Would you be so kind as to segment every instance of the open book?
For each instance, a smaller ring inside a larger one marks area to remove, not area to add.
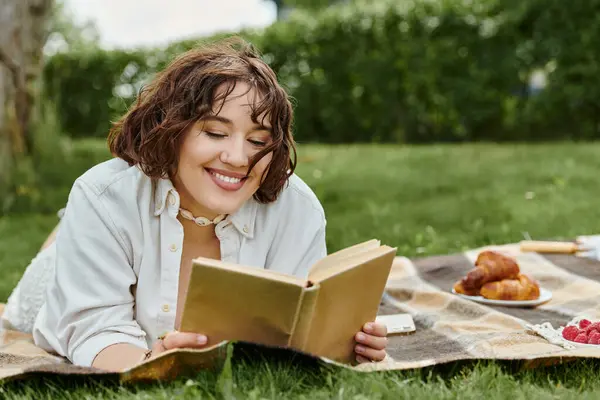
[[[180,331],[204,333],[208,336],[210,346],[225,340],[237,340],[294,349],[317,356],[344,363],[352,363],[354,359],[355,334],[360,331],[365,323],[375,320],[381,299],[396,252],[395,248],[380,245],[380,241],[372,240],[331,254],[316,263],[311,269],[307,280],[263,269],[233,264],[211,259],[199,258],[194,260],[181,316]]]

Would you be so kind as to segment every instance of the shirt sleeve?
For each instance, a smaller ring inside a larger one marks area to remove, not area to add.
[[[272,242],[267,259],[267,268],[303,279],[307,278],[310,268],[319,260],[327,256],[326,235],[326,220],[323,211],[304,198],[296,198],[294,202],[287,203],[281,210],[277,229],[274,233]]]
[[[125,234],[118,229],[101,195],[91,186],[78,179],[72,188],[56,242],[56,261],[54,278],[49,282],[45,302],[36,320],[33,331],[34,340],[37,345],[66,357],[75,365],[90,366],[98,353],[112,344],[128,343],[147,350],[145,334],[134,318],[134,298],[132,289],[138,280],[132,266],[132,247]]]

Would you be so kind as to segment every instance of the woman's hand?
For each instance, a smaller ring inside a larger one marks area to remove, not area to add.
[[[385,350],[388,342],[387,337],[387,329],[386,325],[374,322],[364,324],[362,331],[357,333],[355,337],[357,344],[355,347],[356,359],[359,363],[382,361],[386,356],[386,352]]]
[[[205,335],[193,333],[172,331],[160,338],[153,344],[150,355],[151,359],[166,351],[177,348],[194,348],[196,349],[205,347],[209,339]]]

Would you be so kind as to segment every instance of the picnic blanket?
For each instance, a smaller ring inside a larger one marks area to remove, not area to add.
[[[364,372],[413,369],[464,360],[508,360],[519,361],[529,367],[579,358],[600,358],[600,347],[565,347],[536,332],[536,327],[545,325],[556,328],[579,316],[600,321],[600,262],[568,255],[542,255],[535,253],[521,253],[517,244],[474,249],[463,253],[414,259],[399,257],[395,259],[380,309],[378,314],[411,313],[418,329],[410,335],[390,336],[387,358],[383,362],[349,366],[322,359],[316,360],[322,364]],[[0,332],[0,380],[21,379],[34,375],[88,375],[128,382],[167,380],[205,368],[222,368],[229,343],[224,343],[205,350],[172,350],[122,373],[110,373],[91,368],[77,367],[34,346],[30,336],[15,332]],[[515,257],[523,272],[536,278],[542,287],[552,291],[553,297],[550,302],[533,308],[518,308],[483,305],[460,297],[451,293],[452,285],[473,268],[476,257],[483,249],[493,249]]]

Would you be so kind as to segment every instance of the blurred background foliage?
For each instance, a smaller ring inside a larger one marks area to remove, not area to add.
[[[598,93],[600,89],[600,16],[596,13],[600,0],[574,0],[568,6],[561,0],[378,0],[336,2],[328,8],[325,0],[291,1],[303,6],[266,29],[235,32],[257,46],[295,100],[296,112],[295,134],[299,141],[330,143],[375,142],[413,143],[483,141],[527,141],[561,139],[590,139],[599,137]],[[44,69],[45,97],[57,107],[59,123],[70,137],[105,137],[111,121],[124,112],[135,97],[142,84],[177,55],[203,41],[209,41],[229,35],[225,32],[207,39],[181,41],[164,48],[147,48],[130,51],[102,49],[93,45],[93,34],[64,22],[60,27],[71,44],[47,58]],[[326,7],[317,14],[312,7]]]
[[[60,2],[55,4],[31,129],[34,145],[31,156],[18,163],[13,173],[13,189],[0,193],[0,215],[12,212],[53,212],[65,202],[71,183],[82,171],[82,161],[99,161],[109,156],[108,152],[97,155],[97,140],[105,138],[111,123],[129,108],[143,84],[179,54],[199,44],[237,34],[256,45],[294,99],[295,111],[294,135],[299,143],[349,144],[354,143],[420,143],[585,141],[599,138],[600,46],[600,0],[574,0],[568,4],[559,0],[281,0],[279,20],[266,28],[221,33],[216,36],[179,41],[164,47],[109,50],[101,47],[93,25],[78,25]],[[96,139],[96,144],[78,145],[75,151],[72,139]]]

